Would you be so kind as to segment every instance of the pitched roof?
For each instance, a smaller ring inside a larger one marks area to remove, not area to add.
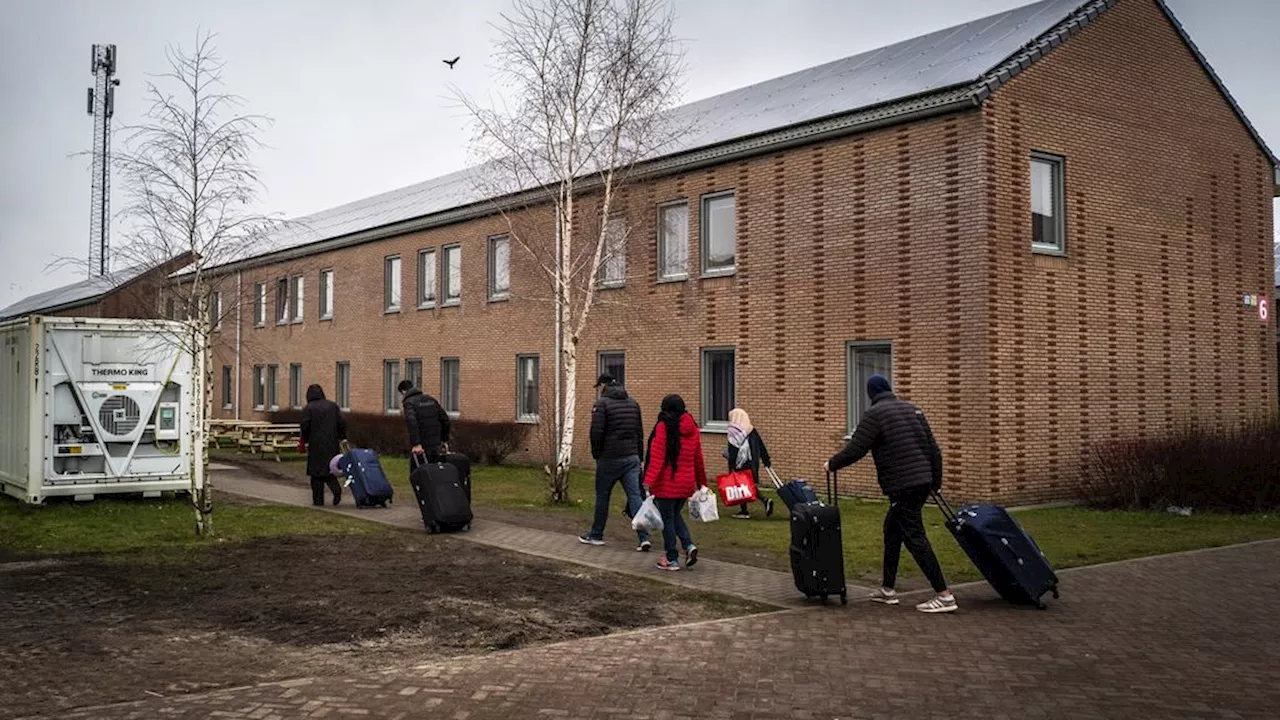
[[[74,308],[94,302],[140,277],[150,270],[161,267],[180,258],[185,259],[185,254],[172,260],[155,264],[145,264],[114,271],[102,276],[96,276],[27,297],[7,307],[0,310],[0,321],[7,320],[29,315]]]
[[[652,172],[690,168],[894,122],[976,106],[998,88],[1114,5],[1117,0],[1043,0],[1035,3],[698,101],[670,111],[674,126],[692,129],[647,164]],[[490,198],[477,189],[477,168],[470,168],[293,220],[252,257],[229,265],[238,266],[280,257],[294,257],[430,227],[449,224],[487,213]],[[1276,161],[1162,1],[1157,0],[1268,156]]]

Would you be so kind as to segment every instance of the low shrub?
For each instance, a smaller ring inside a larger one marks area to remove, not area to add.
[[[1083,469],[1080,491],[1083,500],[1090,506],[1107,509],[1165,509],[1171,506],[1235,513],[1267,512],[1280,509],[1280,423],[1269,420],[1249,423],[1236,428],[1220,429],[1194,424],[1158,438],[1124,440],[1098,444],[1091,448]]]
[[[530,426],[513,422],[487,422],[472,420],[456,420],[451,425],[451,450],[466,454],[473,462],[500,465],[514,452],[521,448],[527,436]],[[350,413],[343,413],[347,427],[348,439],[352,446],[369,448],[380,454],[406,455],[410,447],[403,416],[374,413]],[[301,410],[282,410],[270,414],[270,422],[283,424],[301,422]]]

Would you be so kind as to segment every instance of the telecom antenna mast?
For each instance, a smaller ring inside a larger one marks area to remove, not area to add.
[[[112,44],[94,44],[92,48],[91,71],[95,78],[95,86],[88,89],[87,104],[88,114],[94,116],[94,131],[92,157],[92,191],[90,228],[89,277],[104,276],[109,270],[109,205],[111,120],[114,110],[114,88],[119,85],[119,80],[114,78],[116,67],[116,46]]]

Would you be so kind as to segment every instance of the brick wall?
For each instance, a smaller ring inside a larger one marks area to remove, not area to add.
[[[1222,424],[1273,412],[1276,393],[1275,330],[1240,300],[1245,293],[1265,294],[1272,283],[1272,170],[1266,158],[1153,0],[1125,0],[996,93],[983,112],[988,155],[985,202],[991,240],[988,251],[994,277],[988,293],[992,321],[985,334],[995,351],[986,385],[997,402],[983,418],[991,423],[996,440],[988,450],[986,486],[992,494],[1017,502],[1070,497],[1078,466],[1090,445],[1117,436],[1155,435],[1191,418]],[[1067,257],[1033,256],[1029,248],[1029,156],[1032,151],[1049,152],[1066,157]]]
[[[1248,415],[1275,396],[1274,331],[1241,307],[1239,296],[1270,276],[1270,175],[1264,159],[1150,0],[1126,0],[999,91],[982,110],[925,121],[651,181],[630,188],[624,200],[629,227],[626,288],[606,291],[580,347],[575,461],[589,463],[585,433],[598,350],[625,350],[628,385],[651,423],[663,394],[679,391],[696,417],[701,415],[700,348],[725,345],[736,348],[737,404],[750,411],[782,475],[821,480],[821,463],[842,443],[847,421],[847,345],[851,342],[892,342],[894,384],[926,409],[944,450],[953,495],[1025,502],[1068,496],[1087,443],[1126,432],[1157,432],[1200,407],[1224,421]],[[422,358],[426,391],[439,395],[439,358],[460,357],[462,416],[502,421],[515,418],[516,354],[541,354],[544,416],[551,416],[552,315],[544,280],[516,247],[512,247],[511,300],[487,303],[487,236],[507,230],[505,220],[492,217],[243,272],[245,296],[260,279],[268,284],[268,326],[252,328],[252,301],[242,305],[241,415],[250,418],[252,365],[278,363],[280,405],[287,402],[287,366],[303,363],[303,383],[320,382],[332,396],[336,360],[351,362],[353,409],[381,410],[383,359]],[[1029,242],[1028,161],[1033,148],[1067,157],[1067,258],[1033,257]],[[699,279],[700,196],[725,189],[737,193],[737,273],[729,278]],[[418,310],[413,303],[418,249],[462,245],[463,301],[459,307]],[[656,272],[657,205],[688,198],[691,280],[659,283]],[[285,273],[305,276],[305,313],[301,324],[274,324],[274,280]],[[400,254],[404,311],[383,314],[383,259]],[[335,316],[318,321],[318,272],[335,268]],[[878,495],[869,459],[842,478],[842,490]],[[703,435],[709,469],[719,471],[724,435]],[[523,457],[544,459],[550,422],[541,423]],[[221,343],[214,371],[234,363],[230,342]]]

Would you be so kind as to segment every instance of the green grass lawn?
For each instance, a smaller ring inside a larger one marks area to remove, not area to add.
[[[1036,540],[1055,567],[1061,569],[1151,555],[1280,537],[1280,514],[1239,516],[1200,514],[1187,517],[1162,513],[1094,510],[1070,507],[1021,511],[1015,515]],[[473,470],[473,499],[481,519],[488,508],[490,518],[556,531],[580,533],[588,528],[594,505],[593,475],[585,471],[575,471],[571,486],[572,506],[550,506],[546,501],[544,477],[540,468],[474,465]],[[707,557],[787,571],[788,519],[780,501],[776,514],[766,520],[758,503],[751,508],[756,517],[746,522],[728,518],[730,510],[721,506],[721,520],[710,524],[690,523],[691,533]],[[881,501],[841,500],[845,545],[845,562],[851,577],[868,583],[878,581],[882,551],[881,528],[886,505]],[[981,579],[943,525],[940,512],[931,506],[926,511],[927,531],[950,581],[959,582]],[[630,543],[629,524],[620,513],[625,501],[620,488],[614,490],[607,540]],[[407,459],[385,455],[380,459],[398,494],[409,495]],[[300,461],[291,457],[280,464],[270,460],[256,465],[290,477],[303,475]],[[914,578],[906,584],[919,587],[918,568],[905,556],[900,567],[904,578]],[[221,456],[234,461],[234,453]]]
[[[21,557],[64,553],[107,552],[155,548],[177,548],[207,544],[194,536],[194,513],[185,497],[156,499],[103,496],[88,504],[59,500],[35,507],[24,505],[12,497],[0,497],[0,555]],[[387,531],[383,526],[325,513],[316,513],[304,508],[245,503],[219,499],[214,514],[215,542],[241,541],[265,537],[335,534],[363,534]]]

